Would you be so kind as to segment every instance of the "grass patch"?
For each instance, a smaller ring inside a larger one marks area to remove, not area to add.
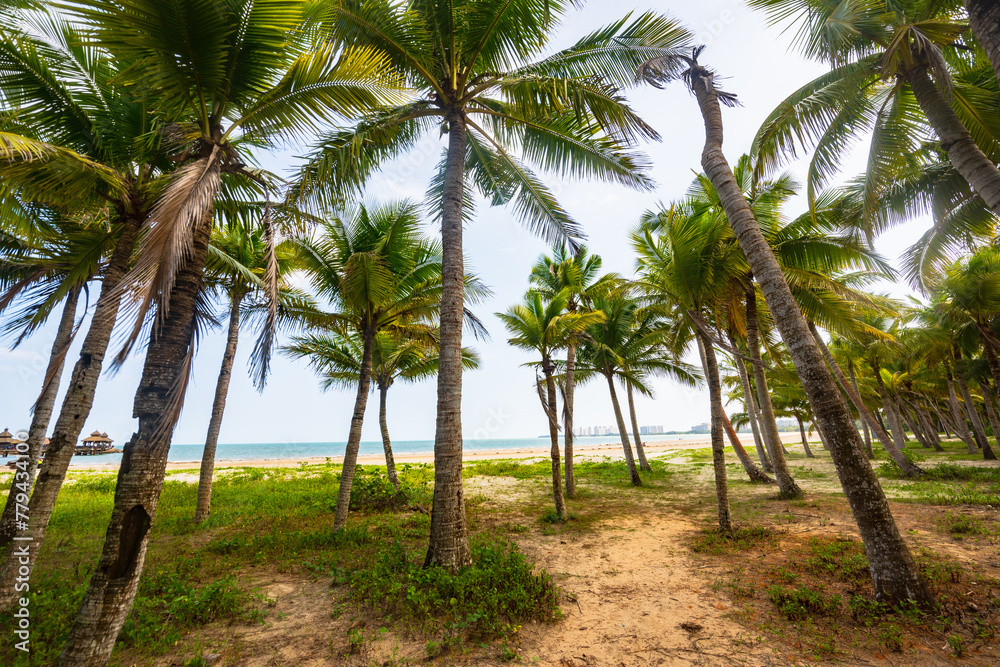
[[[728,533],[715,529],[702,531],[692,542],[691,549],[697,553],[719,556],[734,552],[743,551],[758,547],[776,547],[779,541],[778,534],[775,530],[762,526],[742,527]]]
[[[835,594],[829,595],[801,586],[794,588],[773,586],[768,589],[768,597],[781,615],[791,621],[802,621],[814,615],[830,616],[836,613],[841,607],[841,597]]]

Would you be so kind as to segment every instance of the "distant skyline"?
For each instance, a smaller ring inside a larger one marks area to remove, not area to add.
[[[507,345],[503,327],[493,313],[504,310],[524,293],[530,268],[547,246],[522,228],[503,207],[491,208],[479,201],[475,221],[468,226],[464,245],[469,265],[494,291],[494,299],[475,309],[494,337],[488,342],[465,340],[481,352],[481,370],[466,373],[463,390],[463,430],[466,438],[533,438],[546,431],[546,422],[535,392],[533,371],[522,366],[533,357]],[[642,147],[652,161],[656,192],[640,193],[603,183],[568,181],[549,175],[542,175],[587,234],[590,251],[604,257],[604,270],[631,276],[635,265],[626,236],[644,210],[682,196],[699,169],[704,127],[695,101],[680,82],[664,90],[645,88],[626,91],[636,110],[662,134],[662,141]],[[827,69],[787,51],[790,39],[736,0],[709,0],[698,3],[637,2],[634,11],[668,11],[687,24],[707,48],[700,60],[716,70],[724,88],[738,95],[743,106],[724,110],[727,155],[732,163],[747,150],[760,122],[791,92]],[[258,395],[245,371],[256,332],[243,330],[220,439],[222,443],[343,442],[347,436],[353,401],[353,392],[323,392],[305,363],[276,355],[267,389]],[[39,390],[55,327],[53,321],[15,350],[0,347],[0,429],[23,430],[30,421],[29,409]],[[143,363],[142,349],[115,374],[104,372],[92,413],[82,432],[105,431],[120,445],[129,439],[136,426],[131,406]],[[212,331],[202,339],[184,410],[173,439],[178,444],[204,443],[225,337],[222,331]],[[709,419],[708,391],[683,387],[666,380],[654,380],[655,398],[635,397],[639,424],[662,424],[665,430],[685,431]],[[431,136],[373,178],[367,193],[369,201],[422,197],[445,142]],[[416,385],[394,385],[388,396],[389,431],[398,440],[433,439],[436,394],[433,380]],[[560,48],[623,15],[619,3],[591,2],[565,20],[554,47]],[[615,424],[606,385],[597,382],[578,389],[575,413],[589,424]],[[893,261],[930,223],[920,218],[885,234],[877,240],[876,248]],[[264,167],[289,176],[302,148],[288,147],[261,163]],[[362,439],[379,440],[377,401],[370,401]],[[845,179],[864,169],[864,157],[856,154],[845,166]],[[82,334],[68,355],[64,380],[77,358]],[[910,293],[903,284],[882,286],[897,297]],[[806,207],[801,196],[787,212],[798,214]],[[804,167],[795,164],[791,171],[801,176]],[[92,311],[96,290],[87,303]],[[437,234],[428,221],[426,232]]]

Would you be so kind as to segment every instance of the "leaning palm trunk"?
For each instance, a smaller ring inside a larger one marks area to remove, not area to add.
[[[853,362],[849,362],[848,368],[850,376],[850,381],[853,394],[848,393],[845,387],[844,392],[848,394],[858,411],[864,434],[865,449],[869,459],[875,458],[871,443],[870,426],[874,421],[863,402],[858,387]],[[842,380],[842,371],[838,376],[836,370],[839,370],[839,366],[835,371],[835,376],[840,384],[844,387]],[[828,350],[824,350],[824,354],[828,362],[833,356],[828,354]],[[822,350],[825,346],[820,338],[819,342]],[[817,332],[813,331],[815,337]]]
[[[115,249],[104,271],[101,289],[89,329],[84,339],[55,424],[45,458],[40,466],[29,504],[29,524],[27,530],[20,531],[20,537],[25,537],[31,546],[27,564],[14,557],[13,552],[9,551],[0,570],[0,608],[5,608],[16,594],[13,589],[15,573],[22,572],[22,566],[32,570],[37,555],[45,540],[46,530],[78,439],[91,410],[104,359],[118,314],[120,297],[118,287],[129,265],[143,217],[137,214],[122,221],[123,228]]]
[[[178,272],[170,294],[167,315],[153,331],[148,346],[143,372],[134,402],[134,416],[138,418],[138,429],[125,446],[118,474],[113,508],[101,557],[57,663],[60,667],[105,665],[136,595],[166,469],[167,456],[190,371],[197,305],[208,248],[212,219],[209,211],[194,228],[192,249]]]
[[[728,416],[723,412],[722,418],[725,431],[729,441],[752,483],[757,483],[776,484],[775,480],[771,478],[755,464],[743,446]]]
[[[575,479],[573,469],[573,441],[574,415],[575,369],[576,341],[571,339],[567,346],[567,352],[564,397],[564,427],[565,489],[567,498],[573,498],[575,494]]]
[[[614,384],[614,374],[608,371],[605,375],[608,382],[613,407],[628,470],[630,475],[631,483],[636,486],[641,486],[642,482],[636,467],[626,425],[624,421]]]
[[[980,418],[979,412],[973,400],[963,372],[956,365],[955,370],[955,377],[963,398],[973,429],[976,441],[979,447],[982,451],[984,460],[996,460],[996,456],[991,447],[986,435],[985,429]]]
[[[866,548],[875,590],[879,598],[891,600],[913,600],[923,603],[930,601],[931,596],[897,527],[877,478],[863,453],[860,438],[846,406],[785,280],[780,267],[765,239],[722,151],[723,128],[721,111],[711,72],[694,64],[689,77],[705,119],[706,143],[701,161],[706,173],[718,192],[729,222],[758,282],[795,366],[817,422],[830,438],[831,454]]]
[[[634,404],[633,391],[631,384],[626,383],[627,398],[630,415],[630,419],[638,457],[640,470],[647,471],[651,471],[651,468],[646,458],[641,440]]]
[[[758,337],[758,324],[756,294],[751,287],[746,293],[746,308],[748,344],[757,392],[756,396],[759,407],[764,439],[781,495],[790,498],[802,497],[803,493],[792,477],[787,465],[784,448],[780,438],[761,358]]]
[[[806,432],[802,418],[798,415],[796,415],[796,419],[799,427],[800,433],[801,438],[804,450],[808,458],[812,458],[814,457],[809,446]]]
[[[993,0],[965,0],[965,4],[968,10],[970,26],[984,50],[992,65],[996,77],[1000,81],[1000,4]]]
[[[995,215],[1000,215],[1000,171],[978,146],[944,94],[931,78],[925,68],[917,68],[907,73],[907,77],[917,101],[937,135],[954,168],[964,177]]]
[[[820,335],[814,324],[810,323],[809,327],[813,339],[824,357],[827,364],[832,371],[838,383],[854,404],[862,418],[862,422],[866,421],[889,455],[904,474],[908,476],[923,474],[923,470],[903,455],[901,445],[896,443],[874,417],[868,409],[857,390],[857,383],[854,375],[853,364],[850,368],[852,381],[848,381]],[[884,405],[886,404],[885,389],[876,366],[872,366]],[[887,406],[886,411],[891,409]]]
[[[341,473],[333,525],[335,531],[344,527],[348,517],[353,479],[355,475],[365,413],[370,386],[375,332],[370,328],[363,332],[363,343],[362,362],[359,371],[358,386]]]
[[[995,393],[992,387],[985,385],[982,387],[983,393],[983,397],[987,414],[991,425],[995,442],[1000,446],[1000,422],[996,411],[994,408],[994,400]]]
[[[37,473],[45,436],[50,421],[58,391],[66,354],[72,338],[80,289],[75,287],[69,290],[56,333],[43,380],[42,390],[34,406],[31,425],[28,432],[26,458],[20,461],[13,476],[0,523],[0,548],[11,544],[16,531],[18,497],[25,506]]]
[[[553,376],[554,366],[547,357],[542,360],[542,367],[545,378],[546,396],[545,406],[549,428],[551,446],[550,450],[551,460],[552,485],[555,511],[559,521],[565,522],[567,518],[562,486],[563,482],[560,467],[560,459],[556,387]]]
[[[226,345],[216,389],[211,417],[201,464],[194,522],[201,522],[209,516],[217,445],[226,404],[229,386],[239,338],[239,324],[240,306],[243,296],[240,292],[233,292]]]
[[[444,177],[442,213],[442,294],[441,298],[436,430],[434,451],[435,475],[429,546],[425,561],[425,566],[438,565],[454,572],[471,563],[471,554],[467,535],[462,477],[462,433],[461,414],[462,392],[462,344],[464,271],[462,242],[463,226],[462,209],[467,142],[465,116],[456,109],[448,115],[449,145]]]
[[[879,395],[883,405],[885,414],[891,430],[893,449],[887,451],[900,468],[906,473],[908,469],[903,467],[899,460],[908,461],[903,453],[905,446],[903,435],[903,429],[899,415],[896,411],[894,404],[882,379],[877,361],[872,361],[870,365],[879,391]]]
[[[723,410],[721,390],[716,356],[710,340],[699,330],[697,334],[698,346],[702,357],[706,378],[709,388],[711,408],[711,436],[713,459],[713,468],[717,500],[718,517],[720,530],[727,533],[732,531],[732,527],[725,462],[723,435]]]
[[[904,424],[912,433],[922,447],[926,449],[931,449],[932,445],[924,433],[922,427],[915,422],[908,407],[899,396],[893,398],[895,404],[895,408],[901,417]]]
[[[746,368],[742,359],[735,357],[734,362],[742,387],[747,417],[750,424],[758,457],[765,472],[773,472],[773,467],[766,453],[760,431],[756,402],[753,396]],[[729,339],[733,349],[737,349],[735,338],[730,332]]]
[[[951,366],[945,363],[946,377],[949,393],[949,402],[953,417],[957,436],[967,445],[968,452],[971,454],[978,454],[976,445],[968,429],[966,421],[955,392],[953,374]]]
[[[398,492],[401,486],[396,470],[387,421],[387,397],[388,385],[380,384],[379,389],[380,397],[379,418],[380,428],[387,469],[387,476]]]

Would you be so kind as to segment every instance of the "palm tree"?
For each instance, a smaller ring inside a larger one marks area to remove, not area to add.
[[[971,27],[989,59],[992,65],[996,78],[1000,81],[1000,6],[990,0],[964,0],[967,8]]]
[[[179,165],[149,212],[150,230],[143,238],[132,276],[139,284],[134,326],[120,358],[135,345],[149,316],[153,325],[134,406],[139,428],[124,448],[124,462],[118,476],[115,500],[101,558],[58,662],[62,665],[93,664],[106,661],[134,598],[162,485],[171,435],[181,408],[195,348],[196,318],[216,201],[224,181],[233,181],[266,197],[267,181],[245,165],[244,153],[253,145],[314,131],[342,116],[368,113],[382,104],[398,101],[385,77],[385,58],[366,49],[341,49],[328,44],[313,45],[311,31],[304,29],[311,5],[299,1],[137,0],[125,6],[101,0],[86,0],[68,8],[85,31],[83,42],[124,69],[116,81],[131,85],[145,102],[173,121],[162,134]]]
[[[542,255],[532,268],[529,280],[534,288],[550,299],[563,290],[568,289],[570,295],[566,306],[568,312],[576,313],[581,307],[588,308],[589,294],[595,294],[615,283],[617,277],[614,273],[598,277],[603,262],[599,255],[589,255],[586,246],[579,246],[574,254],[564,244],[554,248],[552,256]],[[568,499],[575,495],[575,477],[573,473],[573,443],[576,358],[577,338],[572,336],[567,342],[566,361],[563,386],[564,406],[565,491]]]
[[[472,212],[467,182],[494,204],[511,203],[516,215],[551,243],[577,244],[580,229],[541,180],[518,158],[519,154],[544,169],[565,176],[596,178],[647,191],[653,183],[644,175],[643,159],[630,151],[636,140],[657,136],[624,102],[620,90],[634,84],[634,70],[646,58],[670,54],[688,41],[688,32],[668,18],[650,13],[597,30],[566,49],[536,60],[550,41],[562,18],[574,4],[565,0],[549,0],[543,3],[502,0],[452,0],[448,2],[400,3],[390,0],[336,0],[323,4],[327,33],[338,43],[379,50],[416,93],[410,102],[366,117],[353,127],[325,135],[299,180],[298,195],[325,201],[358,189],[380,164],[408,150],[425,132],[446,133],[449,141],[431,188],[432,205],[441,222],[444,280],[435,454],[434,508],[426,564],[457,570],[470,562],[462,492],[461,355],[463,263],[462,226]]]
[[[929,124],[955,169],[965,178],[995,214],[1000,214],[1000,175],[994,157],[1000,145],[1000,138],[983,118],[981,76],[965,78],[962,74],[984,66],[981,50],[960,41],[967,27],[952,5],[921,0],[880,0],[852,5],[847,12],[839,0],[750,0],[750,6],[764,10],[773,23],[789,21],[799,24],[797,44],[805,56],[825,60],[834,68],[792,94],[765,121],[754,144],[764,166],[776,163],[782,154],[794,151],[796,141],[817,146],[810,168],[810,191],[834,174],[853,136],[873,131],[865,180],[864,206],[866,219],[876,219],[880,194],[890,185],[897,168],[905,163],[925,134],[922,126]]]
[[[652,83],[660,84],[682,75],[696,96],[705,122],[706,142],[702,157],[702,167],[718,193],[729,224],[735,234],[789,352],[806,393],[819,428],[827,435],[833,460],[865,545],[877,594],[891,600],[929,601],[930,594],[895,523],[877,478],[864,455],[861,441],[852,419],[777,262],[738,184],[722,150],[723,128],[720,100],[733,105],[736,97],[716,90],[713,73],[696,62],[701,49],[695,49],[690,58],[653,61],[642,72]]]
[[[433,376],[437,369],[436,330],[421,331],[420,339],[408,338],[395,330],[376,333],[373,346],[371,375],[380,396],[379,420],[389,480],[399,490],[400,485],[392,451],[387,419],[387,392],[396,380],[416,382]],[[361,375],[364,353],[363,344],[355,333],[321,332],[296,337],[284,350],[290,356],[309,359],[310,363],[321,376],[321,387],[325,390],[332,388],[349,389],[357,387]],[[479,367],[479,356],[470,348],[462,348],[465,368],[471,370]]]
[[[438,247],[422,237],[419,231],[419,206],[413,202],[405,201],[374,207],[361,206],[346,218],[333,218],[321,224],[321,233],[314,238],[297,240],[299,266],[307,273],[317,297],[330,301],[333,309],[330,315],[336,347],[352,346],[348,339],[355,337],[361,352],[356,384],[356,396],[341,476],[333,527],[339,531],[346,523],[365,410],[370,389],[376,336],[382,331],[399,331],[429,339],[427,319],[438,314],[442,292],[441,262]],[[294,356],[309,358],[311,365],[326,377],[325,354],[313,356],[314,342],[323,346],[323,338],[312,340],[297,338],[287,350]]]
[[[558,431],[557,400],[554,375],[556,367],[551,355],[554,351],[568,346],[577,335],[592,326],[599,325],[604,319],[604,313],[599,311],[579,313],[568,310],[568,303],[572,296],[570,289],[566,287],[550,299],[546,299],[540,292],[532,290],[527,293],[522,303],[511,307],[504,313],[496,313],[511,336],[508,343],[521,349],[537,351],[542,359],[535,364],[542,370],[545,393],[542,402],[548,421],[551,445],[552,487],[556,514],[560,521],[565,521],[567,516],[563,495]],[[539,385],[539,395],[542,399],[542,391]]]
[[[200,470],[194,521],[201,522],[209,516],[216,451],[238,344],[241,321],[246,324],[250,316],[261,311],[268,312],[270,303],[288,306],[293,299],[300,310],[311,306],[296,290],[290,290],[286,277],[293,267],[294,253],[287,243],[276,246],[266,238],[269,231],[263,228],[235,224],[214,229],[206,266],[205,285],[208,290],[222,294],[229,303],[228,312],[227,340],[219,375]],[[277,295],[267,294],[275,286],[279,291]],[[269,270],[277,273],[273,279],[268,277]]]

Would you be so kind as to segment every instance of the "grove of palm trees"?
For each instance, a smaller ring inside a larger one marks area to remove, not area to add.
[[[759,0],[617,6],[566,0],[81,0],[67,4],[20,0],[0,4],[0,387],[3,510],[0,533],[0,664],[19,667],[530,664],[568,666],[847,664],[998,665],[1000,649],[1000,10],[990,1]],[[92,429],[117,445],[83,450],[77,444]]]

